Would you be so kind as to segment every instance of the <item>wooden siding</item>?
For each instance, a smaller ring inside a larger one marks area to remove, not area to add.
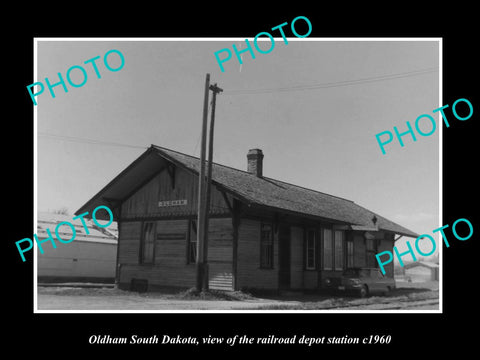
[[[238,288],[273,289],[278,289],[278,236],[274,236],[273,244],[274,256],[274,263],[272,269],[264,269],[260,268],[260,230],[261,222],[257,220],[246,219],[242,219],[239,227],[238,242],[238,255],[237,274]]]
[[[118,262],[120,264],[138,264],[139,256],[140,243],[141,229],[141,222],[120,222],[119,225],[119,234],[118,245],[119,249]]]
[[[174,176],[165,169],[160,172],[131,195],[123,202],[121,208],[122,220],[144,218],[180,216],[191,216],[197,214],[198,190],[198,180],[197,176],[183,169],[177,167],[174,172]],[[210,212],[212,215],[225,214],[229,214],[229,210],[222,193],[212,186],[211,199],[211,208]],[[187,200],[187,205],[165,206],[159,206],[159,201],[171,201],[174,200]],[[229,202],[233,201],[228,194]]]
[[[353,236],[353,240],[354,244],[353,243],[354,251],[354,267],[365,267],[366,265],[366,248],[365,239],[363,235],[363,233],[359,233],[355,232]]]
[[[121,264],[120,275],[120,283],[124,284],[128,287],[132,279],[147,279],[150,286],[191,287],[195,286],[195,275],[196,273],[195,264],[186,264],[186,252],[188,229],[188,219],[180,220],[162,220],[156,222],[156,226],[154,256],[154,264],[138,264],[138,254],[135,262],[126,264],[122,263],[123,237],[122,230],[124,225],[137,229],[136,248],[138,253],[140,246],[140,237],[141,221],[122,223],[119,241],[120,245],[120,249],[119,260]],[[156,239],[158,234],[162,234],[161,239]],[[179,239],[179,235],[183,235],[183,239]],[[171,233],[171,239],[167,236]]]
[[[291,285],[290,283],[292,289],[299,289],[303,288],[303,264],[304,260],[303,239],[303,228],[299,227],[295,227],[291,226],[291,239],[290,243],[291,255],[291,265],[290,269],[291,273]]]
[[[121,267],[120,276],[120,283],[128,289],[132,279],[147,279],[150,288],[155,286],[166,287],[176,287],[189,288],[195,286],[196,273],[195,264],[181,266],[169,266],[165,264],[160,266],[154,265],[126,265]]]
[[[120,282],[123,286],[128,288],[132,279],[147,279],[150,286],[183,287],[195,287],[196,275],[196,263],[187,264],[187,259],[188,219],[179,219],[177,220],[156,220],[154,259],[154,264],[139,264],[139,255],[142,221],[130,221],[121,223],[120,228],[119,246]],[[212,218],[209,224],[209,263],[210,287],[213,289],[232,290],[233,285],[232,264],[232,250],[233,230],[231,218]]]

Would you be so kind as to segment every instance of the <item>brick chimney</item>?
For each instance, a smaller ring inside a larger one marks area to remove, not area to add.
[[[263,157],[264,157],[263,153],[261,149],[250,149],[247,155],[248,164],[247,171],[257,176],[258,177],[262,177],[263,175]]]

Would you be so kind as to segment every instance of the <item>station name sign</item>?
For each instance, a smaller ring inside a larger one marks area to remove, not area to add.
[[[159,201],[158,203],[158,207],[165,207],[180,206],[187,205],[187,200],[185,199],[183,200],[173,200]]]

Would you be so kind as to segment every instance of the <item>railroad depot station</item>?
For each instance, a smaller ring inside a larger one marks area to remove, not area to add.
[[[394,241],[401,236],[416,238],[417,234],[349,200],[263,176],[263,152],[259,149],[251,149],[247,155],[247,171],[232,168],[214,163],[212,167],[212,184],[209,216],[208,243],[209,288],[224,290],[311,290],[324,288],[326,278],[340,276],[345,269],[356,267],[378,267],[375,255],[383,251],[393,251]],[[122,289],[134,289],[137,283],[151,290],[169,287],[191,288],[195,286],[196,274],[198,186],[200,162],[199,158],[151,144],[148,149],[77,211],[76,215],[92,210],[103,204],[111,209],[118,224],[118,244],[116,260],[116,281]],[[393,261],[385,266],[386,276],[394,278]]]

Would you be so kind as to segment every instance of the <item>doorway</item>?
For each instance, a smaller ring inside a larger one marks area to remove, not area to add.
[[[290,261],[291,256],[290,247],[290,227],[286,225],[279,225],[278,234],[279,260],[279,289],[290,289]]]

